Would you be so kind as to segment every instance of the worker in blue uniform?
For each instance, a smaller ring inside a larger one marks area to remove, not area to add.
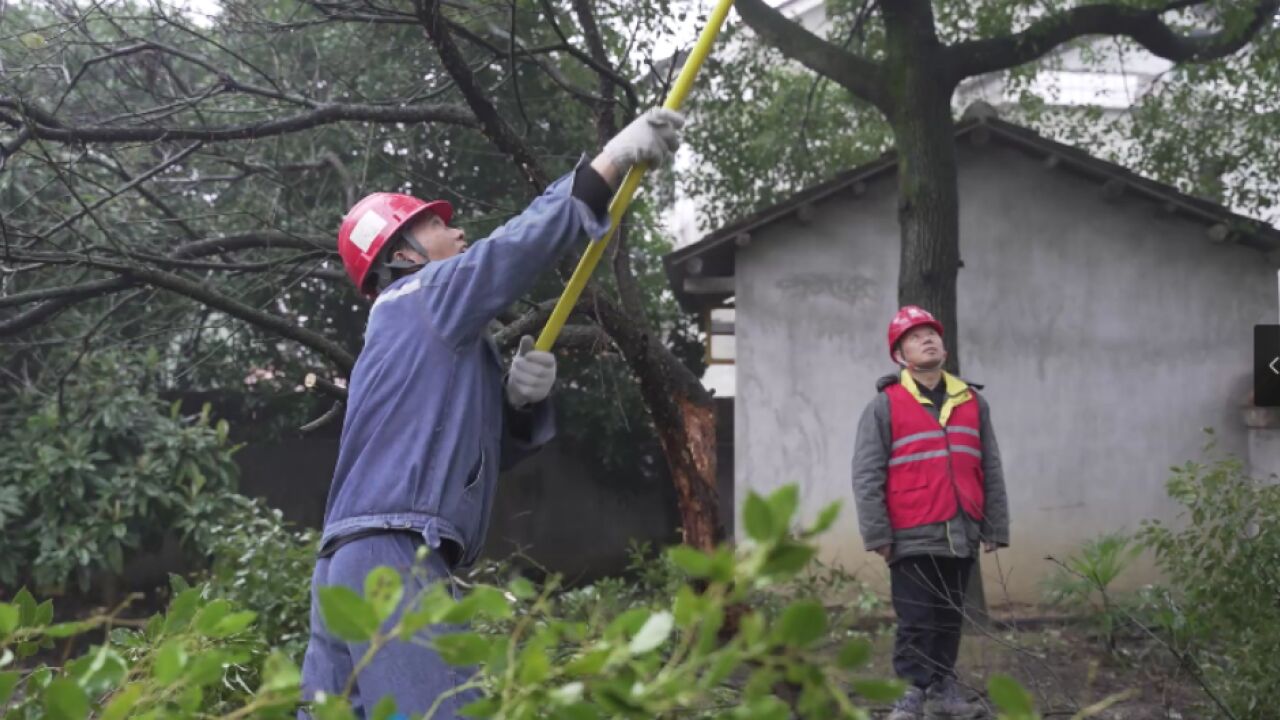
[[[524,337],[508,369],[488,330],[493,319],[531,289],[536,279],[571,248],[608,230],[608,204],[627,169],[641,161],[654,166],[669,162],[677,147],[684,118],[671,110],[652,109],[633,121],[606,144],[600,155],[552,183],[527,209],[485,238],[469,245],[462,230],[451,227],[452,207],[445,201],[425,201],[406,195],[379,192],[362,199],[346,215],[339,230],[338,249],[350,278],[372,302],[363,349],[351,374],[338,460],[327,503],[321,545],[312,583],[311,632],[302,670],[305,697],[343,692],[354,673],[351,705],[362,718],[384,697],[392,697],[401,713],[422,714],[443,697],[434,718],[452,718],[475,694],[458,691],[469,673],[446,665],[430,647],[429,636],[452,628],[434,627],[412,642],[393,641],[360,668],[366,645],[345,642],[326,631],[316,592],[327,585],[344,585],[362,593],[366,575],[379,565],[401,569],[407,602],[433,583],[449,583],[453,574],[477,561],[488,526],[499,472],[550,440],[556,432],[549,397],[557,373],[554,355],[533,349],[532,337]],[[412,573],[419,547],[429,551]]]

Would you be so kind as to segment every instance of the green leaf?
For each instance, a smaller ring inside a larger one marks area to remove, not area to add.
[[[647,653],[653,651],[664,643],[671,633],[674,623],[674,619],[671,613],[664,611],[652,614],[631,640],[628,649],[633,656]]]
[[[604,637],[610,639],[617,639],[636,634],[650,616],[650,611],[644,608],[633,608],[618,615],[606,628],[604,632]]]
[[[91,628],[91,624],[84,622],[68,622],[48,626],[43,632],[46,637],[57,638],[64,638],[73,636],[84,632]]]
[[[586,702],[577,702],[557,709],[556,716],[557,720],[599,720],[603,717],[600,710],[596,706]]]
[[[369,720],[388,720],[397,712],[397,707],[394,699],[389,695],[382,697],[374,707],[371,714],[369,716]],[[397,574],[397,580],[399,579]]]
[[[186,628],[195,614],[200,602],[200,590],[196,588],[191,588],[178,594],[170,605],[165,617],[163,629],[167,633],[176,633]]]
[[[456,604],[443,583],[437,583],[432,585],[426,593],[418,598],[416,607],[404,613],[399,622],[400,630],[399,635],[402,640],[407,641],[411,640],[418,631],[428,626],[442,622]]]
[[[1006,713],[1017,716],[1026,716],[1034,712],[1034,702],[1032,696],[1013,678],[1005,674],[993,674],[988,681],[988,694],[992,701],[1001,710]]]
[[[224,599],[215,599],[197,613],[192,624],[197,632],[206,636],[211,635],[218,624],[231,610],[231,603]]]
[[[476,586],[461,600],[444,615],[443,621],[452,624],[465,624],[470,622],[478,616],[484,616],[494,619],[505,619],[511,617],[512,611],[502,591],[490,586]]]
[[[798,486],[794,483],[780,487],[770,495],[767,502],[771,511],[772,518],[779,535],[786,532],[794,518],[798,506],[799,494]]]
[[[54,614],[53,604],[52,600],[46,600],[37,607],[32,625],[35,627],[43,627],[49,625],[53,618]]]
[[[522,653],[518,663],[518,678],[520,683],[527,686],[541,683],[550,673],[550,662],[544,649],[536,645],[528,645]]]
[[[851,684],[855,692],[867,699],[879,703],[886,703],[894,701],[901,697],[907,689],[905,683],[895,680],[884,680],[854,679]]]
[[[839,652],[837,663],[840,667],[847,669],[855,669],[864,665],[870,660],[872,653],[872,645],[866,638],[855,638],[844,645]]]
[[[100,716],[100,720],[124,720],[129,717],[133,708],[141,698],[144,692],[144,686],[135,684],[127,686],[113,697]]]
[[[804,536],[811,537],[824,533],[832,527],[839,516],[842,506],[842,501],[835,501],[824,508],[812,527],[808,529]]]
[[[99,697],[116,688],[125,678],[128,672],[128,666],[123,657],[106,645],[101,645],[91,652],[68,664],[67,672],[86,693],[94,697]]]
[[[791,716],[789,707],[775,696],[766,696],[754,699],[740,707],[732,717],[747,720],[788,720]]]
[[[379,620],[373,607],[351,589],[340,585],[322,587],[318,593],[320,601],[322,618],[327,629],[338,638],[350,642],[365,642],[374,637],[379,627]]]
[[[432,641],[434,646],[441,657],[446,663],[456,666],[467,666],[476,664],[484,660],[489,654],[491,641],[483,636],[469,632],[438,635]]]
[[[769,504],[761,497],[753,492],[749,494],[744,506],[743,517],[748,537],[757,542],[764,543],[775,539],[776,525]]]
[[[395,612],[404,595],[403,582],[399,573],[391,567],[385,566],[380,566],[375,568],[366,576],[364,588],[365,601],[372,607],[378,621],[384,621],[391,617]]]
[[[174,639],[165,643],[156,654],[153,670],[154,677],[161,683],[166,684],[171,683],[181,676],[182,671],[187,662],[187,656],[182,639]]]
[[[717,688],[732,675],[742,660],[742,654],[732,647],[726,647],[715,657],[707,671],[699,681],[700,688]]]
[[[196,686],[203,687],[210,685],[222,679],[228,659],[226,653],[219,651],[205,651],[193,657],[183,673],[183,677],[186,682]]]
[[[300,686],[301,676],[299,669],[293,661],[281,651],[277,650],[271,653],[263,664],[262,681],[259,692],[285,692],[295,690]]]
[[[572,659],[565,667],[565,672],[569,675],[575,677],[585,677],[595,675],[603,670],[611,654],[610,650],[606,647],[589,651]]]
[[[690,627],[695,621],[702,604],[700,599],[689,585],[683,585],[677,592],[673,605],[673,614],[677,626],[683,629]]]
[[[27,588],[23,587],[19,591],[14,597],[13,602],[20,610],[20,626],[29,626],[35,621],[37,605],[34,598]]]
[[[537,593],[533,583],[524,577],[516,576],[509,584],[509,589],[515,597],[521,600],[528,600],[536,597]]]
[[[213,638],[226,638],[238,634],[252,625],[257,617],[257,613],[252,611],[241,611],[224,616],[209,635]]]
[[[728,547],[722,547],[717,549],[712,556],[708,575],[713,582],[727,583],[733,582],[735,571],[735,560],[733,552]]]
[[[3,708],[11,696],[13,691],[20,679],[20,673],[11,671],[0,673],[0,708]]]
[[[766,575],[787,578],[792,576],[799,572],[809,563],[816,553],[816,549],[810,546],[784,541],[771,550],[760,572]]]
[[[67,678],[57,678],[50,683],[44,694],[44,704],[47,715],[51,720],[83,720],[87,717],[90,708],[89,699],[83,689],[73,681]]]
[[[706,553],[691,547],[682,545],[673,547],[668,549],[668,556],[676,566],[692,577],[701,578],[710,574],[711,568],[711,559]]]
[[[18,628],[21,621],[21,612],[19,608],[13,605],[5,603],[0,603],[0,638],[6,637],[10,635]]]
[[[169,577],[171,591],[176,595],[181,593],[189,589],[190,585],[185,578],[180,575],[171,573]]]
[[[810,600],[802,600],[794,603],[785,609],[780,619],[776,632],[777,639],[785,644],[796,647],[806,647],[821,638],[827,630],[827,620],[826,611],[820,603]]]

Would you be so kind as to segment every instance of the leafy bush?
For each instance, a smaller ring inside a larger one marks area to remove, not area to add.
[[[833,634],[825,607],[810,598],[791,599],[772,620],[743,601],[757,592],[784,588],[803,572],[814,555],[813,538],[836,519],[834,506],[813,527],[793,535],[787,530],[798,496],[791,486],[768,498],[750,497],[752,544],[704,552],[682,546],[665,553],[683,579],[672,597],[654,597],[613,617],[593,613],[571,619],[557,614],[556,581],[539,588],[519,576],[501,585],[475,584],[457,601],[439,583],[415,598],[389,632],[380,632],[404,597],[399,573],[378,567],[367,578],[363,595],[341,586],[320,590],[322,611],[332,632],[350,641],[369,642],[373,654],[395,637],[409,637],[431,623],[472,623],[468,631],[434,637],[434,646],[449,662],[479,668],[468,685],[483,690],[483,698],[469,706],[471,716],[511,718],[645,718],[678,716],[694,718],[868,718],[864,703],[887,703],[903,692],[901,683],[859,676],[873,650],[868,640]],[[37,604],[26,591],[0,607],[0,709],[6,720],[239,719],[281,720],[292,717],[300,700],[298,665],[263,634],[272,619],[245,609],[206,586],[188,588],[179,581],[169,610],[136,627],[109,614],[52,626],[52,603]],[[106,639],[60,665],[18,669],[12,666],[65,639],[102,638]],[[1010,720],[1035,720],[1030,696],[1007,677],[992,679],[991,694]],[[319,720],[354,720],[346,696],[320,696],[310,709]],[[279,518],[251,513],[236,525],[246,530]],[[395,713],[390,698],[383,698],[369,716],[385,720]]]
[[[1056,572],[1046,580],[1046,593],[1050,602],[1084,614],[1093,623],[1109,649],[1115,650],[1117,631],[1130,614],[1132,603],[1126,598],[1117,598],[1110,590],[1112,583],[1121,576],[1143,550],[1142,546],[1124,533],[1110,533],[1083,543],[1079,551],[1059,563]]]
[[[212,423],[207,406],[197,417],[181,417],[177,404],[170,406],[144,390],[146,369],[105,355],[92,360],[54,397],[26,391],[8,403],[17,420],[0,437],[0,548],[0,583],[13,586],[26,581],[43,591],[58,592],[72,578],[86,591],[95,572],[122,573],[127,552],[159,540],[170,529],[196,547],[207,546],[212,538],[209,530],[223,513],[224,497],[234,489],[237,472],[225,422]]]
[[[307,643],[309,628],[310,582],[319,536],[313,529],[293,529],[284,522],[281,511],[267,507],[262,501],[234,495],[227,498],[227,515],[209,528],[211,566],[206,578],[210,594],[258,613],[258,629],[274,648],[293,660],[300,662]]]
[[[1158,617],[1174,649],[1188,666],[1196,668],[1208,690],[1238,718],[1273,717],[1280,692],[1280,659],[1275,650],[1280,644],[1280,485],[1251,479],[1240,462],[1233,458],[1220,458],[1208,464],[1189,463],[1176,470],[1167,485],[1169,494],[1183,506],[1182,524],[1175,528],[1156,521],[1145,524],[1141,537],[1154,550],[1158,564],[1170,579],[1168,592],[1151,596],[1160,603]]]

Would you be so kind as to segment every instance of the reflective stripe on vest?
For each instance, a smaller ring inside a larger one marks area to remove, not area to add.
[[[947,426],[943,427],[913,393],[901,384],[894,384],[884,390],[890,399],[891,443],[886,484],[886,501],[893,529],[903,529],[951,520],[961,509],[975,519],[982,519],[984,500],[980,419],[976,396],[972,390],[962,385],[965,396],[953,396],[947,403]]]

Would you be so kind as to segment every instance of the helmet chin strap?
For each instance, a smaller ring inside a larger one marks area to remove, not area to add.
[[[408,274],[419,270],[430,262],[427,250],[408,233],[401,233],[398,237],[403,239],[406,244],[423,258],[423,262],[394,259],[394,252],[380,266],[375,269],[379,291],[385,288],[404,274]],[[391,246],[398,246],[400,242],[394,241]]]

